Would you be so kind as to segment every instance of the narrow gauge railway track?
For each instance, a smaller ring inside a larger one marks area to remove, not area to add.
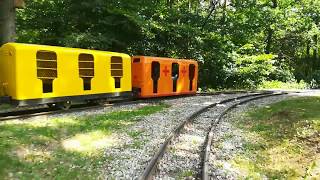
[[[30,109],[18,111],[8,112],[0,113],[0,121],[5,121],[17,119],[25,119],[38,116],[50,115],[53,114],[70,113],[85,110],[89,110],[91,109],[102,108],[106,106],[101,107],[103,106],[99,105],[92,105],[90,106],[76,106],[72,108],[67,110],[63,110],[54,108],[48,108]]]
[[[17,119],[25,119],[33,117],[48,115],[56,114],[69,113],[77,112],[86,110],[97,109],[101,109],[110,106],[125,105],[143,103],[153,103],[160,102],[165,99],[171,99],[182,98],[187,97],[192,95],[186,95],[184,96],[178,96],[162,97],[154,99],[128,99],[124,100],[114,101],[109,104],[105,103],[106,104],[94,105],[76,105],[71,108],[67,110],[63,110],[55,108],[43,107],[36,108],[30,109],[19,110],[9,111],[0,112],[0,122],[5,121]],[[208,93],[197,93],[198,96],[209,96],[223,94],[235,94],[253,92],[255,91],[248,91],[238,90],[236,91],[223,91]]]
[[[268,91],[264,90],[258,91],[253,91],[239,90],[236,90],[232,91],[223,91],[209,92],[205,92],[197,93],[197,96],[207,96],[212,95],[227,94],[234,94],[249,93],[272,93],[275,91]]]
[[[57,114],[70,113],[78,112],[88,110],[98,110],[107,107],[135,104],[144,103],[154,103],[157,101],[144,100],[140,100],[132,99],[129,101],[120,101],[109,103],[107,102],[103,104],[80,104],[72,106],[71,108],[66,110],[60,109],[53,107],[54,108],[44,107],[36,109],[29,109],[25,110],[17,111],[6,112],[0,113],[0,122],[5,121],[17,119],[27,119],[33,117],[49,115]]]
[[[216,125],[222,120],[225,115],[233,109],[234,109],[238,106],[255,100],[269,97],[274,96],[276,96],[288,94],[287,92],[282,92],[284,93],[277,93],[267,94],[240,101],[226,108],[223,112],[219,114],[217,118],[213,121],[212,122],[210,129],[210,130],[207,135],[206,138],[203,155],[202,157],[201,174],[201,179],[204,180],[209,180],[209,161],[211,149],[212,142],[214,135],[214,130]]]
[[[198,174],[201,178],[208,178],[208,162],[213,132],[215,124],[217,124],[227,112],[241,104],[247,103],[247,102],[258,99],[267,97],[288,94],[286,93],[261,92],[263,93],[255,93],[228,99],[218,102],[209,105],[202,108],[196,112],[191,115],[184,121],[173,131],[170,134],[150,161],[143,173],[140,177],[141,180],[148,179],[152,179],[154,176],[158,165],[163,156],[167,151],[169,146],[173,140],[179,137],[186,125],[191,123],[202,114],[208,111],[209,109],[232,102],[238,100],[243,100],[237,102],[230,106],[220,114],[219,114],[217,119],[209,123],[210,124],[209,131],[207,135],[204,143],[201,147],[205,147],[204,151],[200,157],[201,159],[201,164]]]

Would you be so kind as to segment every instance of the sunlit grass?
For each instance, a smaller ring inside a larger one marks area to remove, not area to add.
[[[177,179],[181,180],[188,179],[188,178],[192,179],[191,176],[192,178],[195,174],[195,173],[189,170],[184,171],[180,172],[176,178]]]
[[[240,171],[245,178],[261,179],[266,177],[272,179],[288,179],[311,178],[320,178],[320,109],[320,97],[303,97],[284,101],[268,106],[248,112],[245,117],[238,122],[237,126],[244,130],[246,137],[246,142],[243,146],[244,152],[237,154],[231,161],[234,167],[240,170]]]
[[[87,133],[80,133],[76,135],[73,137],[66,139],[62,142],[62,145],[65,150],[70,151],[78,152],[86,154],[91,154],[95,152],[97,152],[97,150],[105,148],[113,145],[118,142],[117,141],[116,137],[113,137],[100,130],[96,131]]]
[[[306,89],[308,88],[308,84],[306,82],[302,81],[298,83],[299,82],[290,82],[272,81],[264,81],[263,83],[259,85],[258,89],[262,89],[260,90],[267,89],[273,89],[290,90],[295,90]]]
[[[0,124],[0,179],[92,179],[96,179],[100,172],[101,167],[104,165],[106,158],[103,153],[105,148],[111,148],[119,142],[115,132],[126,131],[127,127],[139,121],[140,117],[149,115],[162,110],[168,106],[164,104],[158,105],[146,106],[135,110],[115,112],[100,115],[75,118],[40,119],[29,121],[11,121]],[[133,137],[138,136],[140,132],[131,134]]]

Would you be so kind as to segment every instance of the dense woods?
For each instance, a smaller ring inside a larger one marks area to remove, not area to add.
[[[95,49],[129,53],[131,55],[138,55],[161,56],[197,59],[201,65],[200,74],[200,86],[210,88],[254,88],[264,81],[278,80],[285,82],[290,82],[304,80],[314,87],[320,84],[319,34],[320,20],[320,1],[310,0],[176,0],[95,0],[89,1],[67,0],[26,0],[26,8],[17,10],[17,41],[21,42]]]

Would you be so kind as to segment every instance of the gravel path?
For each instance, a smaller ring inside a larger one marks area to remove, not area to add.
[[[106,150],[105,154],[108,160],[106,163],[104,177],[107,179],[137,179],[142,173],[148,163],[170,132],[174,129],[191,114],[205,106],[232,97],[245,95],[240,93],[236,95],[231,95],[200,96],[195,96],[171,100],[164,100],[163,102],[172,106],[172,107],[164,112],[160,112],[144,118],[125,132],[117,134],[117,138],[120,139],[119,144]],[[131,138],[129,134],[133,132],[140,135]]]

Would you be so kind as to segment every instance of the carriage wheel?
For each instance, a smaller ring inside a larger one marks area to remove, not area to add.
[[[71,101],[67,101],[65,102],[57,103],[57,106],[59,109],[66,110],[70,109],[71,105]]]
[[[50,108],[56,108],[57,106],[57,104],[55,103],[49,103],[46,105]]]

